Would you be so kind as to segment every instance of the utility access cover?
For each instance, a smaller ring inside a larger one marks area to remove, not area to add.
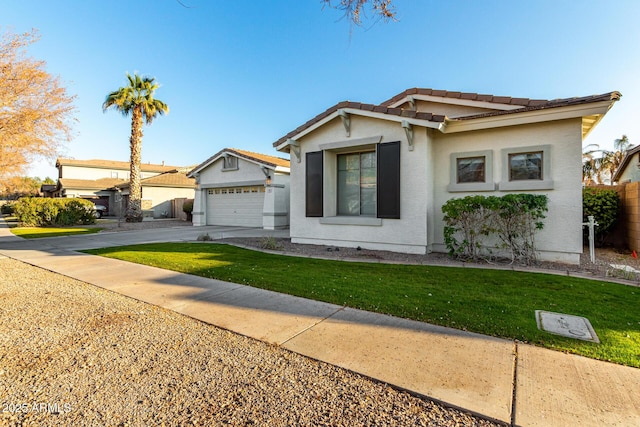
[[[539,310],[535,311],[537,323],[539,329],[550,333],[567,337],[577,339],[598,343],[600,342],[589,320],[583,317],[576,316]]]

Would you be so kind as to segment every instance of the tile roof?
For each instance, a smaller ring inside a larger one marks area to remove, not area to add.
[[[143,179],[141,181],[142,186],[174,187],[195,188],[195,179],[187,177],[185,172],[174,169],[174,170],[151,177]],[[130,186],[130,182],[128,181],[116,186],[120,188],[125,188]]]
[[[107,189],[112,188],[117,185],[126,182],[122,179],[110,178],[105,178],[94,180],[77,179],[67,178],[60,178],[59,181],[61,187],[66,188],[95,189]]]
[[[606,101],[618,101],[622,95],[616,91],[599,95],[549,100],[533,99],[460,92],[419,88],[411,88],[378,105],[345,101],[334,105],[276,141],[272,146],[277,147],[289,139],[324,119],[342,108],[358,109],[403,117],[421,119],[436,122],[442,122],[446,120],[467,120],[485,117],[513,114],[529,111]],[[498,110],[449,119],[441,115],[389,107],[411,95],[430,95],[430,96],[500,104],[505,104],[522,107],[506,110]]]
[[[399,108],[393,108],[383,105],[378,105],[347,101],[343,101],[329,108],[323,112],[287,134],[274,143],[273,146],[276,147],[291,137],[321,121],[332,114],[341,109],[347,108],[398,116],[401,117],[413,118],[435,122],[444,122],[446,116],[423,112],[418,112],[411,110],[406,110]]]
[[[465,116],[456,118],[455,120],[468,120],[472,119],[518,113],[522,112],[547,109],[568,106],[585,104],[604,101],[616,101],[620,99],[621,95],[619,92],[616,91],[598,95],[549,100],[543,103],[537,103],[524,106],[521,108],[510,110],[501,110]]]
[[[252,160],[259,161],[259,162],[273,166],[290,167],[290,160],[288,159],[253,152],[234,148],[231,148],[226,150],[226,151],[234,153],[242,157]]]
[[[459,92],[442,90],[438,90],[427,88],[413,88],[405,90],[401,93],[396,95],[390,99],[380,104],[383,105],[392,105],[411,95],[422,95],[475,101],[525,106],[535,106],[545,104],[549,100],[533,100],[526,98],[514,98],[506,96],[497,96],[486,94]]]
[[[234,154],[238,157],[254,161],[274,168],[279,167],[290,168],[290,160],[282,158],[234,148],[226,148],[221,150],[200,164],[193,168],[189,173],[190,174],[207,166],[218,158],[224,153],[230,153]]]
[[[104,169],[113,169],[130,170],[130,162],[96,159],[82,160],[58,158],[56,162],[56,167],[61,166],[71,166],[90,167]],[[145,163],[141,163],[141,171],[146,172],[156,172],[161,173],[179,168],[177,166],[163,165]]]

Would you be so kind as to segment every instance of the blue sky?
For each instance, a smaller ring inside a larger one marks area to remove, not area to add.
[[[550,0],[521,1],[505,0],[461,1],[394,0],[399,20],[392,23],[365,21],[363,28],[351,28],[339,11],[321,7],[320,0],[256,1],[180,0],[188,9],[175,0],[4,0],[0,20],[0,31],[22,32],[36,27],[42,39],[28,50],[33,57],[47,61],[47,71],[59,75],[71,94],[77,95],[75,137],[66,147],[65,158],[128,160],[130,121],[114,111],[103,113],[101,107],[107,93],[125,84],[125,72],[154,76],[161,85],[155,96],[170,105],[170,113],[144,129],[143,161],[183,166],[198,164],[224,147],[235,147],[276,156],[272,142],[341,100],[379,103],[408,88],[419,87],[543,99],[592,95],[618,90],[624,95],[585,142],[612,149],[613,140],[626,133],[633,144],[640,144],[640,54],[640,1]],[[29,175],[57,177],[53,162],[39,162],[31,168]]]

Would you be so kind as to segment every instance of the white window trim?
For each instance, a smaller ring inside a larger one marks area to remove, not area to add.
[[[480,151],[452,153],[450,153],[450,182],[447,188],[447,191],[452,192],[466,192],[489,191],[495,191],[496,187],[493,176],[493,150],[484,150]],[[457,165],[458,159],[471,157],[485,157],[485,182],[461,183],[457,183]]]
[[[341,225],[351,225],[374,226],[382,226],[382,219],[369,216],[334,216],[332,217],[325,217],[319,218],[320,224]]]
[[[554,182],[551,178],[551,144],[534,146],[507,148],[501,150],[502,170],[502,178],[499,184],[499,191],[505,191],[543,190],[552,190],[554,187]],[[519,180],[509,181],[509,171],[510,170],[509,157],[512,154],[516,154],[534,152],[541,152],[543,153],[542,160],[542,180]]]

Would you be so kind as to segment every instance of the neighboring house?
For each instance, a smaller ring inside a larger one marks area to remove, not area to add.
[[[192,213],[194,226],[213,225],[260,227],[267,229],[285,228],[289,223],[289,160],[277,157],[243,150],[226,148],[220,151],[189,172],[188,176],[195,178],[198,184]]]
[[[618,92],[586,97],[550,100],[535,100],[426,89],[410,89],[379,105],[345,102],[335,105],[273,143],[278,151],[291,153],[291,191],[290,234],[293,242],[356,247],[412,253],[445,252],[442,206],[447,200],[477,194],[498,196],[513,192],[529,192],[548,195],[549,210],[542,230],[536,236],[541,259],[577,264],[582,251],[581,164],[583,139],[621,96]]]
[[[58,169],[58,181],[54,190],[50,192],[51,197],[76,197],[88,199],[95,203],[107,207],[110,214],[118,214],[122,203],[116,190],[116,186],[127,182],[129,178],[130,162],[95,159],[82,160],[58,158],[55,165]],[[176,166],[161,165],[144,163],[141,166],[141,178],[146,179],[167,172],[178,169]]]
[[[622,160],[620,165],[611,178],[612,183],[617,183],[636,182],[640,181],[640,145],[626,151],[625,155]]]
[[[40,190],[42,197],[53,197],[53,194],[56,189],[57,185],[55,184],[42,184]]]
[[[184,169],[176,169],[141,180],[142,194],[142,208],[146,215],[156,218],[177,217],[187,216],[176,211],[174,199],[193,199],[196,185],[195,179],[187,177],[186,173],[189,168]],[[130,182],[115,185],[115,187],[125,199],[124,205],[128,199],[130,188]]]

